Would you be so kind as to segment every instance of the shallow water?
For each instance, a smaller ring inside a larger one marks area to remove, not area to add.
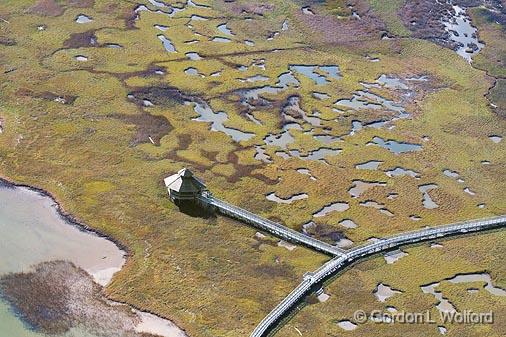
[[[302,174],[307,175],[309,176],[311,180],[316,181],[317,179],[317,178],[313,176],[310,170],[306,168],[300,168],[296,170],[298,173]]]
[[[176,52],[175,46],[173,44],[168,38],[163,35],[159,34],[158,37],[161,41],[163,46],[167,52]]]
[[[340,70],[337,65],[291,65],[288,69],[309,78],[314,81],[315,85],[323,85],[328,83],[328,77],[335,79],[341,79]],[[319,74],[318,71],[322,72],[326,75]]]
[[[228,43],[232,41],[231,40],[227,38],[221,37],[215,37],[211,40],[214,42],[224,43]]]
[[[194,52],[189,52],[185,54],[190,60],[201,60],[202,58],[198,53]]]
[[[419,186],[419,190],[423,193],[423,206],[428,209],[434,209],[439,207],[431,198],[428,192],[433,189],[438,188],[438,185],[434,184],[425,184],[427,185],[423,185]]]
[[[400,250],[393,250],[395,251],[391,251],[384,254],[384,258],[387,263],[388,264],[392,264],[396,262],[400,259],[408,255],[408,254]]]
[[[354,167],[358,169],[369,170],[377,170],[380,164],[384,162],[380,161],[371,160],[371,161],[366,162],[359,164],[358,164]]]
[[[82,14],[81,14],[76,17],[75,22],[81,24],[92,22],[93,20],[92,18],[86,15]]]
[[[251,82],[264,81],[268,81],[270,79],[269,77],[258,74],[256,75],[255,75],[248,77],[242,81]]]
[[[397,154],[409,152],[417,151],[421,150],[422,146],[418,144],[414,144],[402,142],[398,142],[394,140],[389,140],[385,141],[385,140],[379,137],[374,137],[371,144],[375,144],[380,146],[388,150],[393,153]]]
[[[235,34],[228,28],[227,23],[225,23],[217,26],[217,29],[222,33],[225,35],[232,36]]]
[[[345,320],[337,323],[338,326],[344,330],[349,331],[353,330],[357,328],[357,324],[352,323],[351,321]]]
[[[336,202],[329,205],[325,206],[321,209],[315,213],[314,212],[313,217],[322,217],[332,212],[341,212],[345,211],[349,208],[349,204],[344,202]]]
[[[222,124],[228,120],[228,115],[224,112],[220,111],[215,113],[208,104],[203,102],[201,103],[187,103],[194,105],[194,111],[198,113],[200,117],[192,119],[195,121],[211,123],[211,130],[214,131],[222,132],[231,137],[235,141],[239,142],[243,140],[248,140],[255,136],[255,134],[245,132],[232,128],[227,127]]]
[[[353,220],[349,219],[345,219],[341,221],[340,220],[339,225],[340,225],[344,227],[350,229],[359,227],[358,226]]]
[[[325,144],[328,144],[333,143],[338,141],[342,141],[343,140],[339,137],[330,135],[325,135],[319,134],[321,135],[314,135],[313,138]]]
[[[352,187],[348,190],[349,194],[354,198],[356,198],[360,197],[363,193],[372,188],[378,186],[386,186],[386,183],[384,182],[365,181],[359,180],[354,180],[353,183]]]
[[[412,170],[401,168],[403,167],[397,167],[392,170],[386,171],[385,170],[385,174],[390,177],[409,176],[415,178],[419,178],[419,173],[416,172]]]
[[[464,8],[454,5],[453,8],[454,12],[452,18],[448,21],[443,21],[446,30],[450,35],[450,39],[455,42],[459,43],[459,46],[456,51],[458,55],[464,58],[469,62],[472,62],[472,57],[478,53],[484,46],[483,44],[478,41],[477,34],[477,29],[471,25],[471,21]]]
[[[378,83],[383,86],[387,88],[394,89],[400,89],[407,90],[408,86],[402,82],[400,78],[391,76],[386,76],[388,75],[383,74],[375,81]]]
[[[395,290],[389,286],[382,283],[380,283],[376,288],[373,293],[378,300],[378,301],[383,302],[384,302],[396,294],[399,294],[403,292],[396,290]]]
[[[482,282],[486,283],[484,289],[493,295],[498,296],[506,296],[506,290],[494,286],[490,275],[486,273],[476,273],[472,274],[461,274],[454,277],[448,280],[449,282],[457,284],[459,283],[478,282]]]
[[[313,91],[312,96],[320,100],[325,100],[331,98],[331,96],[325,93],[318,92],[314,92]]]
[[[289,156],[298,158],[304,160],[308,160],[321,161],[327,163],[325,159],[328,157],[334,156],[338,154],[342,151],[341,149],[321,148],[311,151],[306,154],[300,154],[302,153],[298,150],[290,150],[289,152]]]
[[[282,26],[281,30],[284,31],[288,30],[289,26],[288,25],[288,21],[289,20],[285,19],[282,24]]]
[[[448,177],[456,179],[460,176],[458,172],[447,169],[446,168],[443,172],[444,175]]]
[[[291,71],[280,74],[278,77],[278,81],[276,84],[276,86],[284,88],[291,85],[295,86],[299,86],[300,82],[296,79]]]
[[[11,188],[0,185],[0,253],[0,274],[13,273],[32,271],[32,266],[42,262],[56,260],[67,260],[87,271],[98,284],[105,285],[109,283],[114,273],[120,270],[125,261],[125,252],[118,248],[114,243],[91,232],[86,231],[70,223],[58,213],[57,206],[52,199],[28,188],[20,187]],[[13,313],[7,303],[0,301],[0,324],[2,336],[17,337],[40,337],[47,336],[28,329]],[[137,327],[139,331],[151,331],[163,336],[178,337],[187,336],[170,321],[142,312],[136,312],[143,322]],[[69,332],[56,337],[98,337],[78,328],[72,328]]]
[[[391,120],[410,117],[404,108],[393,101],[387,99],[383,97],[366,90],[357,90],[350,99],[340,99],[334,103],[337,107],[350,109],[355,110],[361,110],[366,109],[377,110],[382,109],[386,110],[391,111],[398,115]],[[370,87],[368,84],[362,83],[365,88]]]
[[[52,200],[38,193],[26,188],[12,188],[0,187],[0,230],[2,234],[0,238],[0,256],[4,257],[0,266],[0,274],[26,271],[30,270],[30,266],[46,261],[55,260],[68,260],[90,273],[98,283],[105,285],[109,282],[115,272],[120,270],[125,260],[124,253],[111,241],[81,230],[75,226],[71,225],[58,215],[56,206]]]
[[[446,298],[444,298],[442,293],[441,292],[436,290],[435,288],[439,286],[438,282],[427,285],[421,287],[422,292],[428,294],[432,294],[438,302],[436,306],[437,309],[441,312],[455,312],[456,310],[452,303]]]
[[[273,192],[266,195],[266,199],[273,202],[285,204],[290,204],[294,202],[299,200],[303,200],[308,198],[308,195],[305,193],[298,193],[286,198],[281,198],[277,196],[275,192]]]
[[[254,156],[254,159],[265,162],[266,163],[272,163],[272,158],[267,154],[265,149],[260,146],[256,145],[255,148],[256,152]]]
[[[193,67],[189,67],[184,70],[185,74],[192,76],[196,76],[200,74],[199,73],[197,69]]]
[[[304,6],[306,7],[302,7],[301,9],[304,14],[310,15],[314,15],[314,13],[309,6]]]

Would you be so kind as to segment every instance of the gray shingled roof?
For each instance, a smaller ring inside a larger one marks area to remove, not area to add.
[[[168,189],[180,193],[196,193],[201,191],[205,188],[205,184],[193,175],[193,174],[189,169],[183,168],[176,174],[170,176],[164,179],[165,184]]]

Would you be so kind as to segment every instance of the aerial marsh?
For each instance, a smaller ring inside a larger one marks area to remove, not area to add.
[[[214,1],[10,0],[0,2],[0,175],[7,180],[49,191],[67,214],[126,248],[126,263],[102,291],[107,298],[171,320],[189,336],[248,336],[258,323],[300,282],[304,274],[321,266],[329,257],[300,246],[295,248],[242,223],[217,215],[201,216],[181,212],[169,199],[162,179],[185,167],[190,168],[218,198],[327,242],[360,245],[370,240],[428,226],[505,214],[506,132],[504,93],[504,17],[484,7],[466,9],[484,47],[469,61],[456,53],[455,46],[435,22],[429,33],[403,21],[406,13],[416,16],[423,8],[411,8],[403,1]],[[464,273],[489,273],[494,287],[506,287],[504,264],[505,233],[496,231],[485,234],[442,241],[443,248],[432,248],[426,243],[402,249],[409,254],[389,265],[381,255],[353,265],[325,285],[326,302],[309,297],[301,311],[279,328],[278,336],[324,336],[344,333],[365,336],[439,335],[438,325],[361,324],[348,333],[337,323],[352,319],[353,310],[385,309],[388,304],[399,310],[436,310],[434,297],[421,291],[421,286],[438,281],[444,294],[458,309],[505,311],[505,298],[484,291],[481,283],[472,284],[480,292],[468,293],[465,285],[442,281]],[[497,316],[497,324],[480,327],[444,325],[450,334],[470,336],[501,336],[506,323]],[[381,283],[402,291],[381,304],[372,291]],[[318,213],[332,204],[342,205],[329,212]],[[357,192],[358,181],[370,184]],[[78,276],[83,271],[62,265]],[[429,208],[425,193],[433,203]]]

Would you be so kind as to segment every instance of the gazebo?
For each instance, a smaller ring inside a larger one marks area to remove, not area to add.
[[[196,200],[201,193],[207,189],[204,183],[194,176],[192,172],[188,168],[183,168],[175,174],[168,177],[164,179],[165,184],[168,190],[170,199],[175,203],[177,203],[182,200]]]

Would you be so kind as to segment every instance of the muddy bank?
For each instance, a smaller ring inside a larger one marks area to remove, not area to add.
[[[28,324],[33,330],[48,334],[63,334],[78,326],[99,336],[111,336],[115,335],[130,336],[151,336],[147,334],[139,334],[134,330],[141,320],[126,306],[109,304],[101,294],[102,287],[93,281],[89,274],[69,262],[59,261],[52,262],[44,262],[36,266],[34,272],[9,274],[0,278],[0,288],[3,298],[8,301],[22,320]]]
[[[49,192],[43,189],[25,184],[19,184],[0,176],[0,189],[3,188],[10,189],[23,188],[35,192],[41,196],[49,199],[54,205],[54,207],[59,217],[64,220],[67,224],[75,227],[83,232],[95,235],[101,238],[106,239],[112,243],[124,253],[125,258],[129,256],[130,254],[127,246],[106,234],[99,231],[88,226],[82,221],[65,211],[61,204],[55,196]]]
[[[148,336],[185,337],[185,333],[171,322],[149,313],[137,310],[128,305],[108,301],[104,296],[103,288],[110,282],[114,274],[121,269],[125,261],[126,253],[108,238],[86,227],[64,212],[49,194],[43,190],[15,185],[0,178],[0,260],[0,298],[7,301],[0,301],[0,327],[12,337],[40,336],[44,333],[59,335],[80,337],[125,336]]]
[[[506,79],[497,79],[494,86],[490,88],[487,97],[493,110],[501,117],[506,118]]]

